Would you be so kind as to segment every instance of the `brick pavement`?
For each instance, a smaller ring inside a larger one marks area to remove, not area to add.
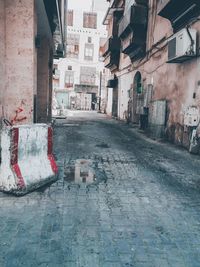
[[[59,123],[55,128],[55,152],[60,171],[58,182],[23,197],[18,198],[0,193],[0,267],[36,266],[97,267],[163,267],[167,266],[176,267],[200,267],[200,159],[187,153],[188,152],[167,144],[161,144],[142,137],[128,126],[94,113],[77,113],[77,115]],[[94,163],[96,173],[98,178],[94,184],[66,182],[66,170],[75,163],[77,159],[86,159]],[[86,118],[80,118],[84,114]]]

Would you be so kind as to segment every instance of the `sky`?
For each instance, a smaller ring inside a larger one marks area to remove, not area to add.
[[[68,0],[68,8],[71,9],[81,9],[90,11],[91,9],[92,4],[92,0]],[[106,0],[94,0],[94,2],[97,9],[98,7],[98,11],[105,11],[108,5]],[[96,11],[95,9],[94,11]]]

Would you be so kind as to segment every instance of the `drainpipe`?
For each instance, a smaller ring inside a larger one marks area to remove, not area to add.
[[[67,16],[66,13],[67,15],[68,5],[68,0],[64,0],[64,9],[63,20],[64,34],[64,55],[66,54],[66,45],[65,45],[67,42],[66,43],[67,37],[67,19],[66,21]]]

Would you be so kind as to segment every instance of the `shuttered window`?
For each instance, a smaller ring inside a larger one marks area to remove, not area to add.
[[[79,44],[80,36],[77,34],[68,34],[67,39],[67,57],[74,58],[78,58],[79,54]]]
[[[68,10],[67,13],[67,26],[73,26],[73,10]]]
[[[84,28],[88,28],[97,29],[97,13],[91,12],[84,12],[83,15],[83,26]]]

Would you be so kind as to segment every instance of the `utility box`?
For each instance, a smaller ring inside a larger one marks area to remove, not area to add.
[[[199,123],[199,111],[197,107],[195,106],[189,106],[184,116],[184,125],[190,127],[197,127]]]
[[[156,100],[151,102],[149,110],[149,129],[151,136],[156,138],[160,138],[164,137],[165,133],[165,129],[166,117],[167,104],[166,100]]]

